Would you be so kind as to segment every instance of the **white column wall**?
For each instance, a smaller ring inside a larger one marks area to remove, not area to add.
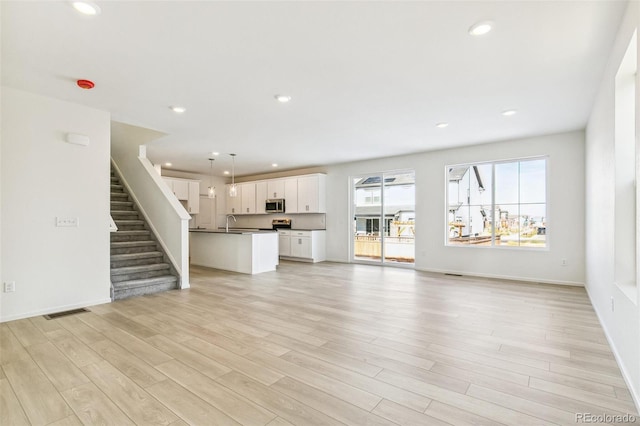
[[[109,185],[110,113],[6,87],[2,87],[1,106],[2,113],[1,126],[1,244],[2,282],[15,281],[15,293],[0,293],[0,321],[4,321],[98,304],[110,301],[109,238]],[[74,145],[64,142],[67,132],[84,134],[90,138],[89,146]],[[56,217],[79,218],[79,227],[56,227]]]
[[[630,40],[640,21],[638,2],[629,2],[629,6],[612,49],[608,64],[602,79],[586,130],[586,171],[585,175],[586,191],[586,288],[635,400],[637,406],[640,410],[640,316],[638,292],[625,292],[615,282],[615,178],[616,174],[615,151],[615,77]],[[640,122],[640,116],[636,107],[636,133]],[[640,105],[636,91],[636,105]],[[636,88],[640,86],[636,75]]]

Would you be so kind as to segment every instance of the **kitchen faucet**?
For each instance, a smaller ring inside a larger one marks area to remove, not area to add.
[[[229,215],[226,216],[226,231],[228,234],[229,228],[229,220],[231,217],[234,221],[235,224],[236,220],[236,219],[234,215],[229,214]]]

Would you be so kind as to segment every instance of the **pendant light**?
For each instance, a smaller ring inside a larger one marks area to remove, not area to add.
[[[208,198],[212,199],[216,197],[215,187],[213,185],[213,164],[214,158],[209,158],[210,164],[210,185],[208,188]]]
[[[232,153],[233,154],[229,154],[232,158],[232,182],[230,187],[229,188],[229,196],[233,198],[238,196],[237,195],[237,187],[235,183],[235,158],[236,154]]]

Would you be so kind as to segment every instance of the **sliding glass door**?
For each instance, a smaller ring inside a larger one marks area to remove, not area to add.
[[[401,172],[378,173],[359,176],[352,179],[352,187],[353,201],[352,205],[353,225],[353,260],[360,262],[413,265],[415,255],[415,171],[403,171]]]

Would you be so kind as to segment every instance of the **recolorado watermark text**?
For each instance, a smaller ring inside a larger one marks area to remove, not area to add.
[[[575,419],[576,423],[612,423],[616,424],[625,423],[636,423],[638,419],[637,417],[631,414],[604,414],[582,413],[576,413],[576,417]]]

